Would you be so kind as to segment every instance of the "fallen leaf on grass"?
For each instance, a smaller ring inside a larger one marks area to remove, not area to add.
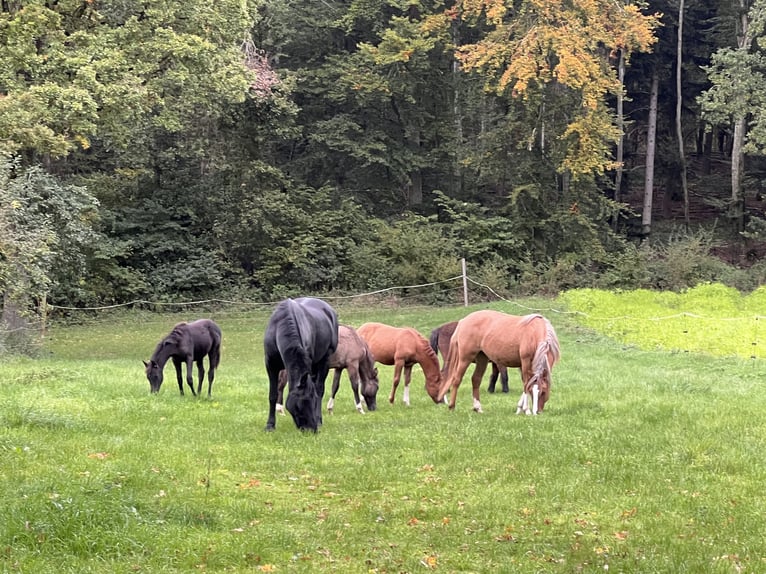
[[[99,452],[95,453],[87,454],[88,458],[95,459],[103,460],[109,457],[109,453],[103,452]]]
[[[615,539],[616,538],[620,540],[626,540],[628,536],[628,532],[626,531],[622,531],[618,532],[614,532]]]

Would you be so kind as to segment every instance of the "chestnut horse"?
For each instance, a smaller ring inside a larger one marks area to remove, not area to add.
[[[444,363],[442,368],[446,367],[447,357],[451,338],[458,323],[457,321],[453,321],[444,324],[432,330],[429,339],[430,344],[433,350],[438,353],[441,352]],[[500,378],[503,393],[509,393],[507,368],[501,368],[495,363],[491,361],[492,369],[487,391],[494,394],[498,378]]]
[[[420,365],[425,376],[427,393],[433,398],[439,391],[441,383],[441,377],[438,358],[427,340],[416,329],[407,327],[399,328],[380,323],[370,322],[362,325],[357,329],[357,333],[365,340],[377,362],[387,365],[394,365],[394,374],[392,390],[389,397],[389,403],[394,403],[396,391],[403,371],[405,387],[403,401],[406,405],[410,406],[409,391],[412,367],[416,364]]]
[[[332,413],[334,408],[334,399],[339,387],[342,370],[347,369],[358,412],[364,415],[364,408],[359,396],[360,390],[369,411],[376,411],[376,397],[379,385],[378,374],[373,357],[366,343],[351,326],[339,325],[338,338],[338,347],[330,358],[330,368],[334,369],[331,397],[327,405],[328,412]],[[284,369],[279,375],[279,394],[277,404],[277,412],[284,414],[283,406],[283,392],[287,382],[287,373]]]
[[[473,396],[473,409],[482,412],[479,394],[480,385],[488,361],[496,362],[500,367],[520,367],[523,386],[523,391],[517,406],[517,413],[536,414],[542,411],[550,393],[552,368],[560,360],[560,345],[552,325],[546,318],[538,314],[515,316],[491,310],[482,310],[471,313],[459,321],[450,343],[447,366],[441,388],[431,397],[437,402],[442,400],[451,388],[449,408],[454,410],[458,388],[471,361],[476,361],[476,367],[472,376]],[[529,406],[530,394],[532,403],[531,411]]]

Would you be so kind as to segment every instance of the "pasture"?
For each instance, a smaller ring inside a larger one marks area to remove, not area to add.
[[[41,359],[4,358],[0,410],[0,571],[54,573],[217,572],[342,572],[346,573],[457,572],[573,573],[578,572],[766,572],[766,498],[766,428],[763,361],[626,347],[578,325],[576,316],[548,311],[549,301],[524,301],[551,319],[561,343],[562,361],[554,368],[551,398],[540,417],[515,416],[521,386],[517,369],[510,372],[510,395],[482,393],[483,415],[471,411],[470,381],[463,380],[454,412],[434,403],[425,392],[422,370],[414,368],[410,407],[388,403],[393,368],[381,365],[377,412],[357,413],[345,372],[332,416],[325,415],[320,433],[299,433],[289,416],[278,418],[275,432],[264,432],[268,411],[268,382],[263,359],[263,334],[270,311],[116,315],[79,325],[52,327]],[[211,399],[180,396],[169,364],[160,393],[151,396],[142,363],[176,321],[204,316],[214,319],[223,329],[221,361]],[[506,302],[468,308],[338,308],[340,322],[357,326],[369,320],[414,327],[427,337],[432,328],[483,307],[521,315],[528,311]]]

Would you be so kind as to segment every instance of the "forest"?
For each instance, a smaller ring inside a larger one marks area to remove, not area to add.
[[[760,262],[766,230],[763,199],[766,138],[766,0],[322,0],[317,2],[273,0],[1,0],[0,21],[0,279],[5,325],[39,316],[48,305],[87,307],[135,300],[178,301],[204,297],[238,297],[263,301],[296,294],[347,293],[434,281],[457,274],[464,257],[474,277],[506,293],[551,293],[577,287],[682,289],[706,281],[719,281],[746,291],[766,280],[766,265]]]

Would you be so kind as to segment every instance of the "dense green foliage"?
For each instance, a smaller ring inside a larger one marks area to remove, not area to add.
[[[263,432],[267,411],[266,377],[260,340],[270,309],[244,313],[232,309],[211,314],[224,328],[223,357],[211,400],[180,397],[173,381],[167,380],[159,395],[150,395],[140,362],[181,315],[116,314],[77,326],[54,326],[40,360],[14,359],[4,361],[4,398],[0,405],[0,570],[47,573],[210,572],[485,572],[552,573],[609,572],[759,572],[766,556],[763,534],[764,411],[763,362],[622,347],[576,325],[579,318],[546,309],[559,303],[523,300],[524,306],[498,302],[492,307],[517,314],[539,306],[555,325],[562,344],[562,361],[554,370],[552,396],[541,417],[514,416],[519,381],[512,372],[512,395],[482,393],[485,414],[472,413],[467,382],[461,387],[455,413],[433,403],[423,390],[422,372],[414,369],[411,408],[382,401],[377,412],[357,414],[345,373],[334,411],[317,436],[299,434],[288,417],[279,417],[275,433]],[[356,325],[371,319],[416,327],[423,333],[472,309],[458,308],[339,308],[341,320]],[[381,395],[388,394],[393,369],[381,366]]]
[[[16,288],[7,270],[12,263],[11,242],[25,241],[30,261],[44,260],[19,311],[35,310],[41,297],[57,305],[100,305],[142,298],[162,301],[243,294],[255,300],[308,292],[351,292],[439,280],[449,276],[463,256],[496,287],[512,292],[553,291],[580,286],[684,288],[700,280],[721,280],[747,290],[762,282],[759,268],[746,278],[733,269],[694,267],[665,286],[659,269],[672,247],[660,232],[639,248],[631,242],[624,222],[633,215],[625,203],[614,201],[614,147],[620,135],[614,115],[616,97],[625,94],[625,177],[629,191],[640,188],[649,79],[656,70],[665,84],[675,57],[675,6],[659,0],[640,4],[587,0],[572,3],[525,0],[512,8],[502,1],[324,1],[319,5],[268,0],[228,0],[217,2],[58,1],[24,0],[0,5],[0,153],[5,153],[3,187],[31,173],[46,181],[47,198],[12,207],[10,190],[4,190],[2,210],[47,229],[42,213],[71,203],[73,212],[95,204],[97,210],[76,220],[81,229],[68,241],[59,232],[55,265],[48,256],[50,240],[3,239],[0,290],[7,296]],[[753,111],[749,152],[759,153],[760,65],[761,3],[743,5],[751,17],[752,51],[731,59],[742,11],[705,0],[688,8],[685,31],[684,123],[700,137],[689,145],[710,165],[714,127],[724,153],[736,103]],[[679,160],[670,131],[674,94],[660,93],[658,179],[668,198],[676,193]],[[704,200],[720,191],[719,179],[707,185],[703,165],[692,179]],[[753,211],[744,250],[761,236],[758,213]],[[759,192],[760,171],[754,162],[747,179],[751,199]],[[742,87],[725,84],[736,70],[750,72]],[[616,54],[628,61],[624,84],[617,81]],[[706,257],[715,245],[697,243],[698,254]],[[680,239],[693,246],[694,234]]]

